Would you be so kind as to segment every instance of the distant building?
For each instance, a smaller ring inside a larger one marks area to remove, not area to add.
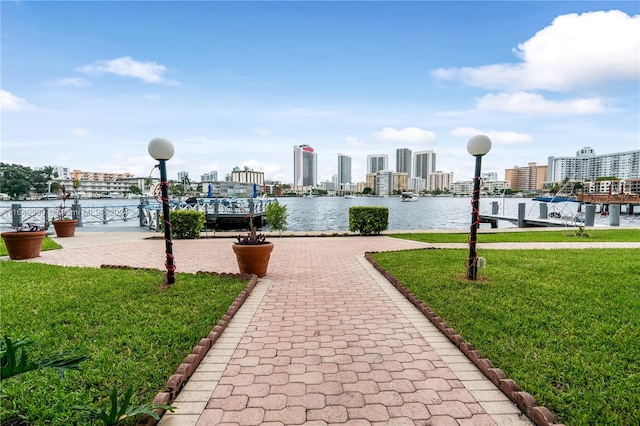
[[[455,181],[450,186],[450,193],[456,195],[471,196],[473,191],[473,181]]]
[[[343,189],[347,189],[346,186],[351,184],[352,180],[351,172],[352,170],[352,158],[347,155],[339,153],[338,156],[338,169],[337,180],[335,188],[338,190]]]
[[[393,193],[393,179],[394,175],[393,171],[389,170],[380,170],[375,175],[375,182],[374,193],[379,196],[392,195]]]
[[[429,182],[428,186],[430,189],[430,191],[441,190],[439,191],[444,191],[449,189],[451,182],[453,182],[453,176],[454,176],[453,172],[447,172],[437,171],[430,174],[429,177]]]
[[[405,148],[401,148],[396,150],[396,173],[406,173],[411,178],[412,166],[412,150]]]
[[[430,191],[431,189],[429,185],[429,174],[436,172],[436,156],[435,152],[431,150],[425,151],[419,151],[414,153],[414,171],[413,176],[421,178],[425,180],[426,184],[426,190]]]
[[[505,181],[491,180],[484,180],[483,184],[484,192],[490,195],[499,195],[503,194],[505,190],[509,190],[510,186],[509,182]]]
[[[408,190],[414,192],[414,193],[418,193],[422,192],[426,190],[426,180],[418,177],[412,177],[408,179]]]
[[[52,169],[52,176],[54,179],[63,180],[71,179],[71,172],[69,168],[68,167],[54,166],[50,166]],[[35,167],[34,170],[42,170],[45,168],[43,167]]]
[[[135,176],[131,173],[118,173],[96,172],[88,172],[75,169],[71,172],[70,179],[76,179],[80,181],[93,181],[110,182],[114,182],[120,179],[127,178],[131,178]]]
[[[495,172],[483,172],[481,175],[482,178],[485,182],[490,181],[497,181],[497,173]]]
[[[232,170],[231,177],[232,182],[252,184],[256,184],[262,187],[265,181],[264,176],[264,172],[255,171],[246,167],[244,169],[240,169],[236,167]]]
[[[296,190],[306,187],[317,187],[317,154],[315,153],[313,148],[308,145],[296,145],[294,148],[294,176],[293,185]]]
[[[398,192],[403,192],[409,190],[408,181],[408,173],[402,172],[394,172],[393,175],[393,191]]]
[[[566,179],[573,180],[591,181],[601,177],[612,176],[621,179],[627,179],[640,178],[640,150],[600,155],[596,155],[595,151],[590,147],[585,147],[576,152],[576,157],[556,157],[550,156],[548,160],[546,180],[550,182],[561,182]]]
[[[201,175],[201,182],[214,182],[218,180],[218,175],[217,171],[211,171],[211,172]]]
[[[537,166],[536,162],[531,162],[525,167],[520,167],[516,166],[512,169],[505,169],[505,181],[509,182],[510,189],[522,191],[542,191],[547,173],[547,166]]]
[[[388,154],[376,154],[374,155],[367,155],[367,173],[371,174],[375,174],[379,171],[388,170]]]

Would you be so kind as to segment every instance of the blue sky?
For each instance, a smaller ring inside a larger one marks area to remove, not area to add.
[[[389,154],[390,168],[394,168],[396,148],[436,151],[438,171],[454,172],[455,181],[472,178],[474,159],[465,151],[468,138],[481,132],[490,136],[494,145],[483,161],[483,171],[495,171],[502,180],[505,169],[534,162],[546,164],[548,156],[572,156],[585,145],[602,154],[640,149],[640,7],[638,2],[473,1],[369,2],[152,2],[24,2],[1,1],[1,161],[33,166],[56,165],[89,171],[129,172],[146,177],[155,163],[146,152],[149,139],[165,136],[175,144],[175,157],[168,162],[169,178],[184,170],[196,181],[202,174],[216,169],[221,178],[235,166],[264,171],[267,178],[291,183],[293,174],[293,145],[309,144],[317,151],[320,182],[337,173],[337,153],[352,155],[354,181],[364,180],[367,154]]]

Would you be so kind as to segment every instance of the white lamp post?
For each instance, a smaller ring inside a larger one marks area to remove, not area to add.
[[[175,282],[175,265],[172,250],[172,230],[170,216],[170,211],[168,195],[168,184],[166,168],[166,161],[172,158],[174,153],[174,149],[173,145],[169,140],[162,138],[153,138],[148,145],[148,151],[151,157],[159,161],[160,174],[163,212],[164,227],[166,254],[166,261],[165,265],[167,270],[166,284],[170,285]]]
[[[472,200],[472,218],[470,230],[470,240],[469,242],[470,250],[468,262],[467,277],[470,280],[477,280],[478,259],[476,251],[477,230],[480,222],[479,207],[480,183],[482,156],[488,153],[491,147],[491,140],[486,135],[475,135],[468,141],[467,148],[468,152],[476,158],[475,166],[474,185]]]

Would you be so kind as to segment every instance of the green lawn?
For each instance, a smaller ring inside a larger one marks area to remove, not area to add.
[[[0,382],[0,419],[15,413],[26,416],[33,425],[64,425],[85,424],[70,407],[76,405],[106,406],[111,390],[117,386],[121,393],[129,386],[133,386],[135,405],[152,401],[157,392],[162,391],[167,380],[202,338],[207,336],[245,285],[246,280],[209,274],[176,274],[176,284],[166,290],[160,290],[162,271],[153,271],[62,267],[31,263],[3,261],[0,265],[2,277],[2,296],[0,300],[0,335],[8,335],[15,340],[26,337],[39,344],[32,350],[34,355],[47,356],[67,349],[92,358],[81,365],[81,371],[70,371],[62,381],[54,371],[33,371]]]
[[[484,232],[481,228],[478,237],[478,243],[515,242],[574,242],[578,241],[583,242],[640,242],[640,229],[627,228],[611,229],[603,229],[583,228],[588,235],[586,238],[577,236],[575,229],[554,230],[497,232]],[[389,236],[394,237],[432,243],[468,243],[468,233],[448,233],[426,232],[422,233],[384,234]]]
[[[479,270],[479,281],[473,282],[466,280],[466,250],[441,249],[374,253],[373,258],[396,277],[507,375],[554,413],[558,422],[570,425],[640,425],[640,264],[636,249],[537,250],[482,250],[480,255],[487,259],[487,268]]]
[[[42,243],[41,251],[45,251],[49,250],[60,249],[61,247],[59,244],[47,237],[46,236]],[[3,241],[0,237],[0,256],[8,256],[8,254],[4,240]]]

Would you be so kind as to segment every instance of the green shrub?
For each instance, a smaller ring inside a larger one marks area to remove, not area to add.
[[[352,206],[349,210],[349,230],[352,232],[358,232],[362,235],[379,234],[383,231],[388,229],[388,221],[389,209],[385,207]]]
[[[172,233],[175,239],[195,239],[200,237],[201,231],[204,227],[205,221],[205,213],[201,211],[187,210],[175,210],[170,213],[172,228]]]
[[[270,229],[275,231],[279,231],[281,236],[282,231],[287,229],[287,218],[288,214],[286,205],[281,205],[278,201],[274,201],[267,205],[265,213],[266,221]]]

